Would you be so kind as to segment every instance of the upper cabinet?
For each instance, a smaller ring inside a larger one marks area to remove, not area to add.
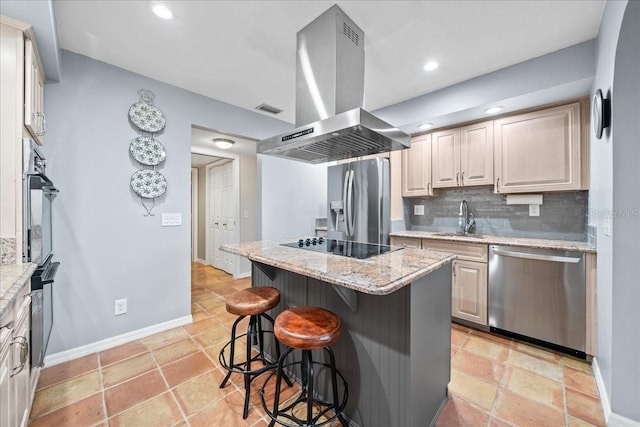
[[[41,145],[44,143],[44,135],[46,131],[46,118],[44,112],[44,100],[43,102],[45,76],[36,47],[32,40],[28,39],[25,42],[25,76],[24,85],[25,89],[24,100],[24,124],[27,129],[35,141]]]
[[[495,121],[495,188],[498,193],[515,193],[580,190],[588,188],[588,174],[586,169],[588,162],[588,144],[584,129],[585,118],[581,116],[581,102],[575,102],[570,104],[529,113],[503,118]]]
[[[436,132],[432,134],[432,144],[433,186],[437,188],[468,186],[489,185],[493,184],[493,121],[488,121],[463,127]]]
[[[433,195],[432,176],[431,166],[432,162],[431,156],[432,152],[432,138],[431,134],[427,134],[414,137],[411,142],[411,148],[402,151],[402,196],[406,197],[425,196],[429,196]]]

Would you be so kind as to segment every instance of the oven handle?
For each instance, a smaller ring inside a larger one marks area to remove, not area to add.
[[[504,256],[518,258],[535,260],[556,262],[567,263],[573,263],[575,264],[580,262],[583,259],[579,257],[573,257],[557,256],[528,253],[517,252],[494,249],[493,252],[494,254]]]
[[[58,193],[59,191],[54,185],[52,181],[45,175],[40,173],[36,173],[34,174],[29,174],[28,177],[31,178],[35,177],[39,178],[40,182],[38,186],[34,186],[31,179],[29,179],[29,187],[33,189],[42,189],[50,193]]]

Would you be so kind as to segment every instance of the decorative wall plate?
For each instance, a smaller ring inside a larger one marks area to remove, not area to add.
[[[128,113],[130,119],[133,124],[141,130],[144,131],[153,133],[162,130],[165,126],[165,118],[161,110],[154,106],[145,102],[138,102],[131,106]]]
[[[146,169],[147,170],[139,170],[132,175],[130,183],[131,187],[136,194],[143,198],[157,198],[166,192],[167,182],[164,176],[160,173],[158,171]]]
[[[610,100],[604,97],[602,92],[599,88],[594,95],[592,105],[592,121],[593,129],[597,139],[601,139],[604,129],[610,126]]]
[[[147,136],[140,136],[131,141],[129,150],[133,158],[141,164],[153,166],[157,165],[165,160],[166,154],[164,147],[157,139]]]

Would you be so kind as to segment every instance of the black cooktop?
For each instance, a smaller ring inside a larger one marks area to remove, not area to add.
[[[357,242],[313,237],[309,238],[300,239],[296,242],[282,244],[283,246],[343,256],[359,259],[365,259],[377,255],[398,250],[402,248],[386,245]]]

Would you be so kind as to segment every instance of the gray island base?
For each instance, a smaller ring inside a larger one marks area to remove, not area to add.
[[[422,427],[434,424],[447,399],[447,386],[450,380],[451,264],[456,255],[439,251],[405,248],[362,260],[282,246],[278,242],[261,241],[222,246],[221,250],[247,257],[252,263],[252,286],[273,286],[281,292],[281,303],[268,313],[274,318],[286,308],[308,305],[322,307],[335,313],[341,320],[341,337],[332,347],[336,358],[336,366],[348,384],[348,402],[344,413],[352,426],[369,427]],[[318,375],[316,391],[323,397],[330,397],[325,380],[327,375]],[[324,351],[313,351],[314,362],[327,363]],[[294,351],[287,362],[300,359],[300,351]],[[294,365],[292,374],[299,379],[298,366]],[[273,348],[267,344],[266,352],[274,356]]]
[[[446,392],[450,374],[451,263],[387,295],[372,295],[344,288],[278,268],[270,270],[254,262],[252,270],[252,286],[274,286],[281,291],[281,303],[269,313],[275,318],[282,310],[292,307],[308,305],[326,308],[340,317],[342,324],[341,338],[332,347],[336,357],[336,365],[348,384],[348,402],[345,413],[351,424],[363,427],[426,426],[434,424],[447,399]],[[314,361],[324,361],[324,352],[317,351],[313,353]],[[321,385],[321,394],[328,397],[327,390]],[[273,273],[273,280],[262,271]],[[294,358],[300,359],[299,352],[294,352]]]

